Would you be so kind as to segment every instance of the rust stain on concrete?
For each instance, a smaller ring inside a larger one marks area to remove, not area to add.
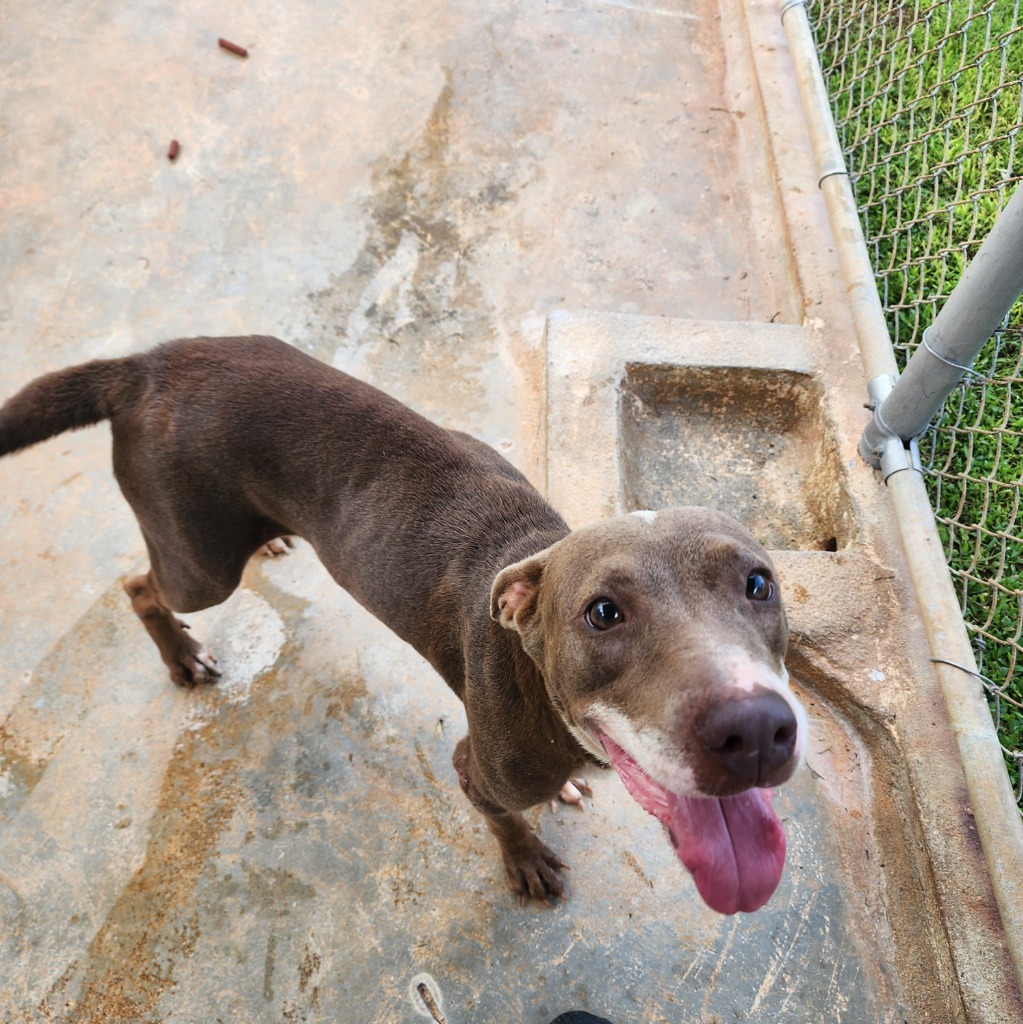
[[[144,860],[90,944],[84,962],[72,964],[38,1009],[59,1019],[67,1013],[79,1024],[151,1019],[161,995],[175,983],[177,965],[193,954],[199,937],[197,916],[192,906],[196,885],[206,868],[222,831],[233,816],[240,794],[235,765],[230,761],[212,765],[198,764],[193,756],[198,737],[186,733],[167,771]]]

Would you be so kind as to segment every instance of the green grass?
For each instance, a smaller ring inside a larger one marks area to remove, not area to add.
[[[897,358],[904,366],[1019,182],[1022,174],[1015,172],[1017,135],[1023,159],[1023,25],[1018,5],[1010,0],[921,0],[898,4],[869,0],[819,0],[810,8],[821,58]],[[1016,304],[1004,332],[990,342],[974,364],[988,382],[970,384],[953,392],[938,423],[920,440],[928,484],[953,579],[985,673],[1005,698],[992,693],[990,701],[1012,783],[1021,787],[1019,752],[1023,750],[1023,703],[1023,497],[1023,375],[1020,352],[1023,329],[1023,306]]]

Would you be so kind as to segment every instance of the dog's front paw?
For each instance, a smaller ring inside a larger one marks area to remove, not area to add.
[[[511,887],[518,897],[520,907],[527,897],[543,901],[549,906],[553,906],[556,898],[564,899],[564,880],[561,875],[561,869],[568,869],[568,865],[531,833],[509,850],[502,848],[502,855]]]

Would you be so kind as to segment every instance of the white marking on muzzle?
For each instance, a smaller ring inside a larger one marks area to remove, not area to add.
[[[763,664],[753,660],[743,651],[737,649],[732,656],[722,659],[730,674],[730,685],[743,692],[752,692],[756,687],[764,688],[777,693],[787,702],[796,720],[797,732],[795,751],[798,760],[802,761],[806,750],[808,739],[808,719],[805,709],[792,692],[789,686],[789,672],[783,663],[779,674]]]
[[[593,722],[600,727],[624,750],[633,757],[646,774],[666,788],[679,795],[703,795],[696,784],[693,769],[681,762],[679,750],[669,737],[656,728],[637,725],[618,709],[597,701],[579,715],[580,720]],[[806,711],[789,688],[789,673],[783,664],[780,674],[762,664],[754,661],[744,652],[737,651],[725,663],[732,672],[731,686],[751,693],[756,686],[778,693],[790,707],[797,724],[797,733],[793,757],[797,765],[805,759],[809,729]],[[566,725],[583,747],[604,763],[609,759],[596,737],[587,730],[576,726],[566,720]]]
[[[619,710],[598,701],[585,710],[585,718],[594,722],[619,746],[636,761],[645,774],[667,789],[679,795],[702,795],[698,789],[692,769],[681,762],[679,752],[673,743],[656,729],[639,728]],[[595,737],[583,742],[584,730],[571,729],[590,751],[596,743]],[[609,756],[601,749],[600,758],[606,762]]]

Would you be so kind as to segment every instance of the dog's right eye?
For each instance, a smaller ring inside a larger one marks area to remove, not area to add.
[[[585,614],[585,621],[593,628],[600,631],[605,631],[621,623],[624,619],[622,613],[612,601],[606,598],[597,598],[587,608]]]
[[[757,571],[750,574],[746,582],[746,595],[749,600],[762,602],[769,601],[773,598],[775,591],[774,585],[769,576],[766,572]]]

